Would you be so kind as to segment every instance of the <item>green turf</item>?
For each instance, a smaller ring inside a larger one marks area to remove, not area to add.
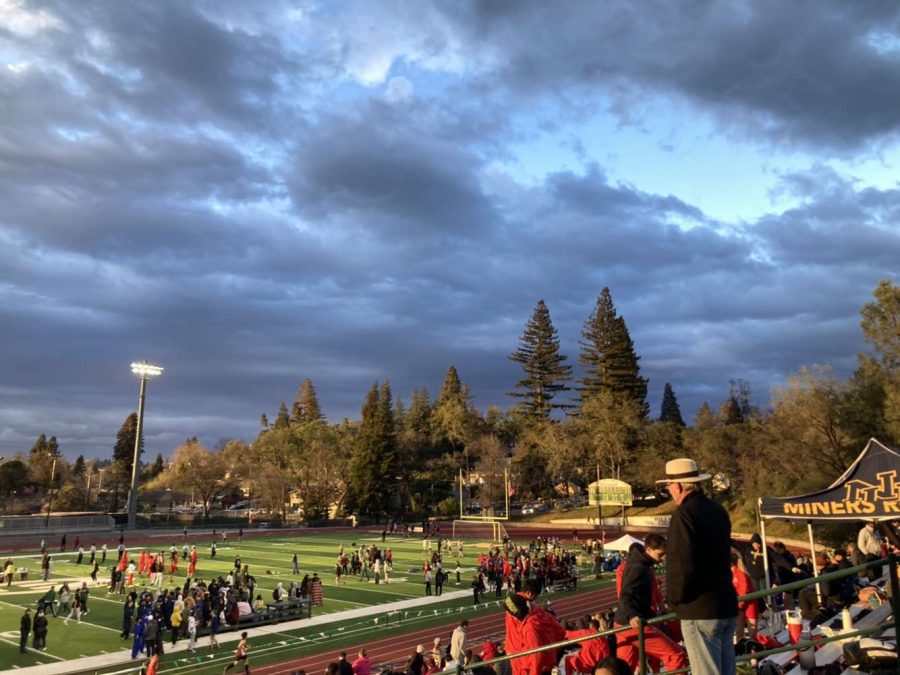
[[[408,573],[408,568],[420,568],[424,559],[421,539],[388,538],[386,544],[393,552],[394,562],[390,585],[377,585],[348,578],[339,587],[334,585],[334,566],[341,544],[349,552],[352,544],[381,543],[376,533],[357,532],[351,535],[340,533],[245,538],[241,544],[231,539],[226,547],[220,545],[216,559],[209,559],[209,536],[195,542],[201,555],[196,576],[207,581],[232,569],[236,553],[256,578],[257,592],[268,602],[278,581],[286,585],[302,578],[302,574],[317,572],[324,582],[324,605],[314,608],[314,616],[372,605],[372,616],[335,625],[302,628],[253,640],[254,664],[280,660],[344,645],[350,647],[372,636],[374,630],[380,638],[395,631],[400,633],[448,621],[449,615],[472,603],[470,597],[444,601],[433,607],[408,612],[404,621],[399,613],[389,617],[377,610],[379,604],[421,597],[425,592],[422,572]],[[11,588],[0,590],[0,661],[7,669],[107,653],[130,653],[131,641],[123,642],[120,637],[123,596],[107,596],[107,585],[91,586],[88,615],[78,624],[50,617],[46,652],[18,653],[18,627],[23,608],[33,607],[48,585],[41,582],[13,582]],[[165,671],[181,666],[183,672],[200,672],[202,662],[212,663],[209,672],[220,669],[231,653],[229,644],[218,650],[211,662],[207,637],[199,640],[202,649],[193,657],[181,653],[164,657]],[[53,554],[54,565],[51,580],[58,588],[62,581],[88,581],[89,565],[74,565],[75,554]],[[468,542],[461,563],[464,571],[462,588],[468,588],[478,551],[487,549],[487,543]],[[13,557],[15,567],[26,566],[32,570],[32,578],[39,572],[40,555]],[[153,549],[168,552],[169,544],[175,543],[180,553],[183,542],[180,532],[170,540],[161,537]],[[181,575],[165,578],[164,587],[183,586],[186,564],[180,564]],[[451,581],[444,590],[455,590],[453,574],[456,558],[445,554],[445,569],[451,572]],[[301,576],[291,575],[291,556],[295,551],[299,555]],[[136,559],[140,549],[129,549],[129,555]],[[585,588],[596,588],[596,582],[585,582]],[[106,563],[111,564],[115,554],[113,550]]]

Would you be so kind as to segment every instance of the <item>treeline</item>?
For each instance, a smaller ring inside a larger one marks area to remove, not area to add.
[[[482,413],[473,406],[471,393],[454,366],[448,367],[441,389],[434,398],[424,389],[415,390],[404,404],[386,381],[373,383],[364,400],[359,421],[327,422],[312,382],[304,379],[292,404],[282,403],[273,421],[263,414],[259,436],[250,443],[234,439],[210,450],[193,438],[175,450],[169,463],[148,466],[148,489],[170,488],[190,491],[209,508],[216,496],[239,485],[249,487],[253,501],[274,511],[284,511],[292,493],[308,518],[325,517],[336,505],[339,512],[373,516],[455,512],[458,472],[477,479],[477,499],[483,504],[504,502],[504,469],[508,468],[516,499],[558,496],[581,489],[599,475],[632,482],[638,492],[651,493],[667,459],[688,454],[713,473],[734,508],[752,516],[758,495],[794,494],[824,486],[842,473],[871,436],[893,445],[900,443],[900,287],[883,280],[861,312],[861,331],[871,350],[859,355],[857,369],[849,379],[840,379],[825,364],[804,367],[773,392],[769,406],[760,407],[743,381],[733,381],[721,400],[701,405],[690,427],[684,423],[674,387],[666,383],[661,409],[652,415],[646,402],[647,380],[641,377],[638,357],[624,318],[616,312],[609,289],[603,289],[582,331],[579,358],[581,376],[575,380],[544,301],[538,302],[511,357],[523,370],[509,394],[516,402],[505,410],[495,406]],[[47,486],[46,474],[29,457],[23,464],[32,483]],[[126,457],[114,457],[111,464],[129,471]]]

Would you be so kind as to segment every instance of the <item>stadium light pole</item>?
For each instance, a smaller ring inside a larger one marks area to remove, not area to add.
[[[51,452],[47,454],[52,457],[52,463],[50,480],[48,492],[48,499],[47,512],[45,520],[45,528],[49,527],[53,494],[53,484],[55,477],[55,470],[57,462],[57,456]]]
[[[150,378],[160,375],[164,368],[144,362],[132,363],[131,368],[132,372],[140,377],[140,393],[136,435],[134,451],[131,484],[127,513],[128,520],[127,524],[128,530],[136,529],[137,497],[140,462],[140,450],[146,383]]]

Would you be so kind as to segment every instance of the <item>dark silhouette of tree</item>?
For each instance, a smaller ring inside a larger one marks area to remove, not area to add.
[[[647,380],[640,376],[639,357],[636,353],[624,318],[617,315],[609,289],[604,286],[598,299],[594,310],[586,322],[582,332],[580,360],[585,375],[579,381],[581,385],[578,389],[582,405],[600,391],[611,391],[615,397],[624,396],[637,403],[646,417],[648,409],[646,401]]]
[[[274,428],[277,429],[287,428],[290,424],[290,416],[285,402],[282,401],[274,424]]]
[[[565,363],[568,357],[560,353],[560,344],[557,332],[552,323],[549,311],[542,298],[538,303],[521,337],[517,350],[508,357],[522,366],[525,376],[514,385],[520,391],[510,392],[509,396],[524,399],[519,406],[527,416],[537,419],[548,419],[553,409],[565,409],[573,407],[570,403],[552,403],[555,396],[570,389],[565,383],[571,379],[572,367]]]
[[[671,385],[667,382],[665,385],[660,414],[659,421],[671,423],[683,428],[685,425],[676,396]]]

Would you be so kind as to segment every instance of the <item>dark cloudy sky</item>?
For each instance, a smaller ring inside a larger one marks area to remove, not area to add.
[[[455,364],[479,406],[506,405],[518,366],[507,360],[538,300],[544,297],[571,360],[577,361],[578,333],[605,285],[635,338],[655,415],[665,381],[671,382],[689,418],[704,399],[718,405],[734,377],[749,381],[756,403],[767,405],[771,389],[804,364],[829,364],[846,376],[862,347],[858,311],[881,278],[897,279],[900,260],[900,5],[896,1],[478,2],[300,2],[0,0],[0,455],[28,449],[39,433],[56,434],[66,455],[109,456],[117,428],[137,403],[138,383],[128,364],[143,358],[167,368],[149,387],[146,424],[148,451],[168,453],[189,435],[206,441],[255,436],[260,414],[292,399],[302,378],[312,378],[329,418],[355,417],[371,382],[388,378],[401,396],[422,385],[435,394],[448,365]]]

